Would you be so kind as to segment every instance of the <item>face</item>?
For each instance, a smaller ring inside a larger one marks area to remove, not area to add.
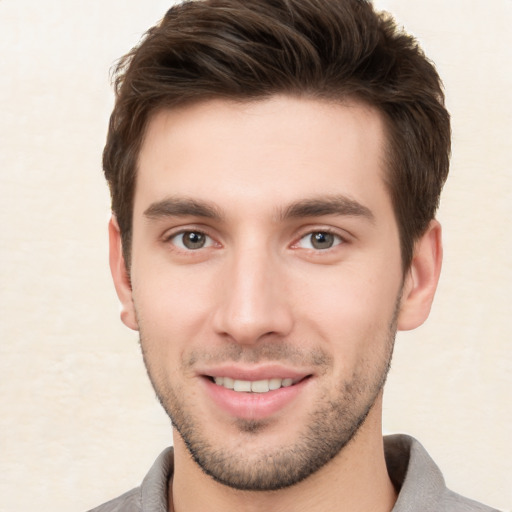
[[[388,370],[397,323],[404,313],[403,280],[398,231],[383,177],[384,126],[377,112],[360,104],[332,104],[311,100],[276,97],[252,103],[213,101],[157,114],[150,122],[140,155],[134,205],[132,254],[130,283],[124,278],[118,231],[112,226],[113,264],[117,288],[124,306],[123,319],[128,326],[139,330],[145,363],[155,389],[179,436],[201,468],[220,482],[239,489],[274,489],[294,484],[333,460],[372,414]]]

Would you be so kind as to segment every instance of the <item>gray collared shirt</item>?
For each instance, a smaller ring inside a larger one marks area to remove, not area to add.
[[[392,512],[498,512],[498,511],[459,495],[447,489],[441,472],[420,443],[412,437],[400,434],[384,437],[385,453],[389,475],[399,494]],[[173,471],[173,448],[167,448],[159,456],[144,479],[141,486],[128,492],[117,498],[89,511],[90,512],[168,512],[168,483]]]

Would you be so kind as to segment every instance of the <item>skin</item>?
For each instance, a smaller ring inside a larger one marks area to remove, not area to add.
[[[123,308],[122,321],[140,332],[143,355],[153,386],[174,423],[175,473],[170,489],[174,511],[224,510],[391,510],[396,496],[385,467],[381,430],[382,388],[390,361],[395,329],[413,329],[428,317],[441,266],[441,230],[435,220],[416,244],[412,264],[405,276],[401,265],[398,229],[383,178],[385,137],[382,119],[375,110],[357,103],[338,104],[282,96],[246,104],[217,100],[156,114],[150,122],[140,154],[133,215],[132,259],[129,279],[115,219],[110,223],[111,269]],[[207,378],[232,372],[255,377],[291,372],[302,382],[280,406],[267,412],[265,398],[245,406],[223,407],[215,399],[218,388]],[[295,469],[303,453],[310,459],[303,467],[315,466],[313,474],[294,475],[276,491],[268,484],[278,478],[286,462]],[[323,449],[318,439],[325,440],[331,451],[319,461],[314,459]],[[185,245],[184,232],[196,245]],[[281,469],[272,474],[272,461]]]

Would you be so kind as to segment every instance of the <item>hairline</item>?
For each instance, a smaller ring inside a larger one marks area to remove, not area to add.
[[[237,96],[215,93],[192,97],[183,98],[166,101],[164,97],[159,104],[148,110],[145,116],[143,128],[137,142],[135,163],[133,170],[133,184],[131,202],[130,222],[128,232],[121,231],[122,248],[128,273],[130,272],[131,262],[131,247],[133,239],[133,223],[135,196],[137,188],[137,180],[140,170],[140,157],[147,134],[149,126],[156,116],[164,112],[174,112],[216,101],[225,101],[233,104],[244,105],[261,102],[278,97],[312,100],[328,104],[347,106],[359,106],[370,110],[378,115],[382,121],[383,133],[383,142],[381,150],[382,180],[392,205],[393,215],[398,229],[402,269],[404,276],[409,269],[412,261],[412,253],[415,242],[423,233],[418,234],[408,247],[404,238],[403,227],[397,211],[393,193],[394,189],[393,183],[392,168],[396,150],[392,141],[393,123],[384,109],[374,104],[370,100],[355,93],[340,91],[337,97],[334,93],[327,94],[317,91],[276,91],[272,93],[263,93],[259,95]]]

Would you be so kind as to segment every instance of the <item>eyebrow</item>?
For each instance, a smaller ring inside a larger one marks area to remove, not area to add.
[[[144,216],[154,220],[167,217],[183,217],[188,216],[201,217],[216,220],[221,220],[222,216],[219,210],[214,204],[189,198],[176,198],[170,197],[151,204],[144,212]]]
[[[331,215],[363,217],[374,224],[375,218],[371,210],[357,201],[343,195],[335,195],[326,197],[305,199],[294,202],[278,212],[277,218],[281,220],[300,218],[315,217]],[[186,198],[169,197],[151,204],[144,212],[144,216],[154,220],[167,217],[184,217],[188,216],[205,218],[220,221],[224,218],[217,205],[206,201]]]
[[[323,216],[331,215],[362,217],[374,224],[375,218],[371,210],[357,201],[346,196],[342,195],[335,195],[326,197],[306,199],[295,202],[290,205],[279,215],[282,219]]]

